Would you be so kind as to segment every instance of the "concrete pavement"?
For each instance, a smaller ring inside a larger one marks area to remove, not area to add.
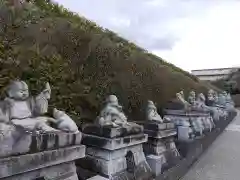
[[[227,127],[224,131],[213,143],[209,148],[191,168],[189,171],[181,180],[240,180],[240,111],[238,111],[238,114],[231,124]]]

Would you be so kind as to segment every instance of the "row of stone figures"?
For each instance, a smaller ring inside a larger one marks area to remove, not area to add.
[[[199,93],[196,98],[196,93],[193,91],[190,92],[187,100],[185,100],[183,91],[176,94],[177,102],[181,103],[182,107],[175,108],[165,109],[165,117],[170,118],[175,124],[177,128],[178,132],[178,141],[191,141],[198,137],[202,137],[203,133],[210,131],[215,127],[215,123],[221,120],[226,120],[228,116],[230,111],[235,111],[234,103],[231,98],[230,94],[226,93],[225,91],[218,94],[218,93],[211,89],[210,89],[207,96],[207,101],[203,93]]]
[[[50,86],[47,82],[45,88],[37,97],[30,96],[28,86],[25,82],[17,80],[11,83],[7,88],[6,92],[7,96],[4,100],[0,102],[0,179],[7,180],[18,180],[63,179],[67,180],[90,179],[92,180],[97,179],[153,179],[154,176],[161,174],[163,170],[175,165],[181,157],[176,147],[175,142],[177,136],[179,141],[194,139],[197,135],[201,136],[204,131],[214,129],[214,122],[227,118],[227,112],[234,109],[234,104],[228,94],[224,93],[218,96],[214,91],[210,90],[208,95],[208,99],[212,106],[205,105],[205,97],[201,93],[195,101],[195,93],[191,92],[187,102],[184,98],[183,92],[177,93],[177,99],[178,103],[182,104],[183,109],[167,109],[164,118],[159,115],[156,107],[152,101],[148,101],[146,112],[146,117],[143,121],[129,122],[115,95],[110,95],[106,100],[105,105],[96,119],[94,123],[82,125],[80,132],[75,123],[66,113],[55,108],[51,117],[45,115],[48,111],[48,101],[51,95],[51,90]]]

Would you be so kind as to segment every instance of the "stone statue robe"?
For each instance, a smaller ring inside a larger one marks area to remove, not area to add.
[[[100,114],[100,117],[104,119],[105,122],[113,122],[117,124],[122,124],[127,123],[127,118],[123,112],[122,109],[122,107],[118,105],[115,105],[107,104],[103,109]]]
[[[146,114],[147,112],[147,120],[154,121],[164,122],[163,121],[163,120],[159,114],[158,114],[156,109],[154,108],[148,108]]]
[[[5,98],[1,103],[0,116],[0,121],[5,122],[11,122],[16,125],[19,125],[32,130],[35,129],[36,124],[39,123],[45,123],[52,118],[43,116],[46,112],[47,114],[48,106],[48,100],[41,95],[43,94],[41,94],[36,97],[31,97],[25,100],[18,101],[14,99],[9,98]]]

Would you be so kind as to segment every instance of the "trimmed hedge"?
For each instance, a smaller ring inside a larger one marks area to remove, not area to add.
[[[122,38],[110,31],[102,28],[91,22],[67,10],[60,6],[52,4],[46,0],[35,0],[25,4],[19,9],[15,9],[2,0],[0,4],[0,18],[2,21],[0,24],[0,93],[4,92],[4,88],[13,78],[20,78],[27,81],[34,94],[39,93],[39,88],[42,88],[45,82],[49,81],[52,86],[52,98],[50,104],[66,111],[79,121],[79,117],[84,120],[92,120],[98,113],[102,102],[105,97],[110,94],[116,94],[131,120],[132,119],[138,120],[143,119],[145,103],[148,99],[153,99],[161,108],[170,99],[174,97],[176,92],[183,89],[187,92],[193,89],[205,92],[210,85],[199,82],[197,78],[154,55],[151,54]]]

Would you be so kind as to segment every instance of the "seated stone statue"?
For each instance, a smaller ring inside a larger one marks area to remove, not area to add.
[[[178,93],[176,93],[176,97],[178,101],[182,103],[184,106],[184,110],[189,111],[191,110],[191,104],[187,101],[184,99],[184,96],[182,91]]]
[[[193,105],[196,100],[196,93],[193,91],[192,90],[189,94],[188,98],[188,102]]]
[[[114,95],[109,95],[111,96],[107,97],[105,106],[104,107],[101,111],[95,122],[97,124],[101,126],[105,126],[109,125],[115,127],[125,127],[132,126],[132,125],[139,126],[136,124],[131,122],[131,123],[128,122],[126,117],[123,111],[122,106],[120,106],[118,102],[118,98]]]
[[[214,94],[214,90],[210,89],[208,92],[207,97],[207,103],[208,105],[213,106],[215,102]]]
[[[146,110],[146,114],[147,120],[152,121],[156,121],[162,123],[163,123],[163,120],[159,114],[158,115],[157,109],[153,102],[154,101],[150,101],[149,99]]]
[[[214,99],[213,99],[215,106],[208,106],[205,104],[206,100],[205,96],[201,93],[200,93],[198,97],[198,101],[197,102],[199,106],[199,108],[201,108],[205,111],[210,112],[212,115],[214,120],[219,120],[220,118],[221,117],[226,118],[227,114],[225,111],[220,108],[216,106],[217,104],[216,98],[213,96]]]
[[[56,122],[55,118],[44,116],[44,115],[48,110],[48,101],[50,98],[51,93],[51,89],[49,83],[46,83],[45,89],[37,96],[35,97],[30,96],[28,86],[24,81],[15,80],[9,85],[7,89],[7,97],[1,102],[0,115],[0,121],[5,122],[10,122],[16,126],[20,126],[30,131],[38,130],[41,131],[59,131],[55,129],[48,125],[49,122]]]

